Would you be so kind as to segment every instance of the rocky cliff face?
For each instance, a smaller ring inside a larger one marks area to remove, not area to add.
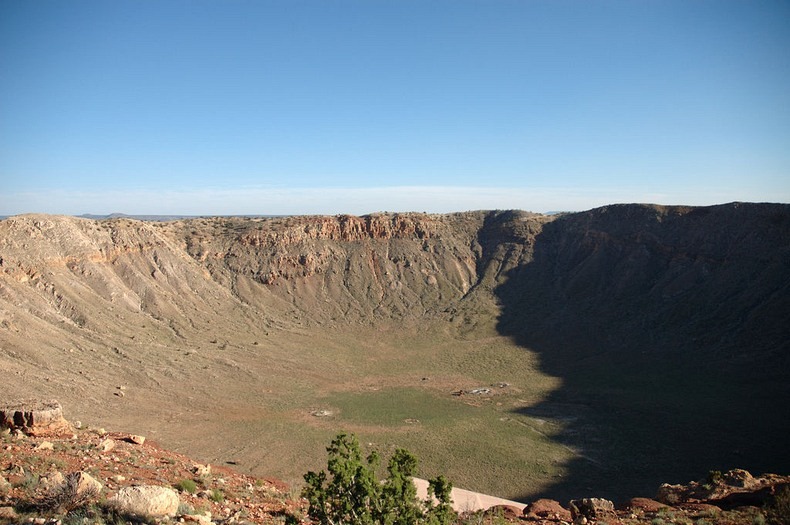
[[[698,353],[746,363],[759,357],[786,367],[790,311],[790,213],[788,205],[735,204],[706,208],[619,205],[557,217],[517,212],[475,212],[444,215],[406,214],[265,219],[210,218],[158,223],[119,219],[101,221],[36,215],[13,217],[0,222],[0,323],[6,333],[28,315],[56,327],[71,326],[102,333],[122,325],[121,312],[150,318],[178,333],[190,327],[210,326],[216,318],[243,309],[249,317],[266,324],[374,323],[378,320],[450,316],[501,307],[500,331],[524,338],[525,345],[550,344],[580,355],[640,348],[642,352]]]
[[[529,343],[544,343],[584,351],[589,355],[604,352],[632,353],[636,350],[666,357],[691,354],[708,361],[727,360],[742,366],[764,358],[774,362],[788,359],[788,315],[790,311],[790,218],[787,205],[735,204],[702,208],[645,206],[611,206],[560,218],[543,228],[538,240],[539,247],[529,264],[519,266],[509,273],[510,286],[498,289],[499,296],[510,305],[502,321],[503,329],[522,334]],[[518,327],[526,322],[532,328],[526,331]]]
[[[513,257],[497,251],[506,243],[527,244],[548,218],[534,214],[478,212],[437,216],[418,214],[377,215],[362,217],[305,217],[254,221],[234,219],[200,221],[200,228],[191,220],[165,226],[170,234],[178,238],[187,253],[206,267],[215,281],[232,290],[241,301],[263,309],[275,300],[290,303],[306,322],[363,322],[404,317],[436,316],[465,297],[483,282],[488,283],[488,294],[506,269],[501,260],[491,273],[494,258]],[[497,239],[505,232],[493,231],[488,222],[504,215],[513,229],[518,224],[530,224],[524,230],[526,237],[514,239]]]

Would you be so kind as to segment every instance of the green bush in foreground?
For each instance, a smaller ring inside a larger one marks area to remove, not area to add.
[[[341,432],[327,448],[328,456],[327,472],[308,472],[304,477],[306,484],[302,494],[309,502],[308,515],[321,525],[409,525],[414,524],[447,525],[455,521],[456,515],[451,506],[451,483],[442,476],[429,481],[429,498],[424,503],[418,500],[412,479],[417,467],[417,458],[404,449],[397,449],[387,465],[388,478],[381,483],[375,474],[380,459],[375,452],[363,459],[357,437]],[[431,494],[439,502],[434,503]]]
[[[173,486],[180,491],[190,493],[188,494],[193,494],[197,491],[197,486],[196,482],[190,479],[182,479]]]

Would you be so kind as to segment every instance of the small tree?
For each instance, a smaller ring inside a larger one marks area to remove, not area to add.
[[[448,525],[454,522],[457,516],[452,506],[451,491],[452,493],[452,483],[441,475],[436,478],[429,480],[428,500],[426,503],[428,523],[431,525]],[[435,506],[433,502],[434,497],[438,503]]]
[[[383,512],[379,523],[385,523],[393,525],[410,525],[418,523],[423,513],[416,495],[416,488],[412,479],[417,467],[417,458],[405,449],[397,449],[389,462],[387,471],[389,475],[382,485],[381,505]]]
[[[327,448],[328,456],[327,471],[317,473],[310,471],[304,477],[306,484],[302,494],[309,502],[308,515],[322,525],[449,525],[457,517],[451,506],[450,492],[453,486],[442,476],[429,481],[429,499],[423,503],[418,500],[412,477],[417,471],[417,458],[405,449],[397,449],[387,465],[388,478],[382,482],[377,481],[376,470],[379,464],[379,456],[373,453],[363,460],[357,437],[341,432]],[[438,501],[438,505],[434,505],[432,496]]]
[[[376,518],[380,511],[381,488],[376,480],[375,471],[378,464],[378,457],[374,452],[364,462],[356,436],[340,433],[327,448],[328,456],[328,469],[331,479],[327,481],[327,475],[325,471],[317,473],[310,471],[304,477],[306,484],[302,494],[309,502],[308,514],[319,523],[329,525],[354,524],[364,525],[376,523]]]

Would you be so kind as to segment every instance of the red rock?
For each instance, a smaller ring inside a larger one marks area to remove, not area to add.
[[[47,401],[31,400],[11,403],[0,407],[0,427],[18,430],[32,436],[60,436],[73,433],[73,428],[70,423],[63,418],[61,404],[55,400]]]
[[[549,499],[540,499],[529,504],[524,510],[523,515],[528,518],[533,519],[556,519],[564,521],[571,521],[571,512],[566,509],[557,501]]]
[[[491,507],[485,511],[486,515],[500,516],[505,519],[509,521],[516,520],[521,517],[522,513],[520,508],[508,505],[498,505]]]
[[[666,483],[661,485],[656,496],[656,500],[667,505],[676,505],[685,501],[688,499],[688,495],[689,489],[682,485],[675,485]]]
[[[672,511],[673,507],[655,500],[648,498],[637,497],[630,500],[627,506],[628,509],[635,510],[640,510],[647,513],[652,513],[657,512],[662,509],[668,509]]]
[[[710,515],[711,514],[717,514],[722,511],[720,508],[714,505],[702,503],[686,503],[679,507],[684,511],[688,513],[691,517],[695,517],[702,514]]]

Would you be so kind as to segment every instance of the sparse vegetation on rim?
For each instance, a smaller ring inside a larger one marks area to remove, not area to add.
[[[386,478],[378,480],[379,455],[373,452],[364,459],[356,436],[342,433],[333,439],[327,450],[328,454],[327,471],[309,472],[304,476],[306,484],[302,495],[308,502],[308,516],[321,525],[339,525],[343,524],[366,525],[451,525],[458,517],[452,509],[450,495],[453,486],[443,475],[429,481],[429,498],[423,502],[418,500],[412,477],[416,474],[417,458],[405,449],[397,449],[388,461]]]

